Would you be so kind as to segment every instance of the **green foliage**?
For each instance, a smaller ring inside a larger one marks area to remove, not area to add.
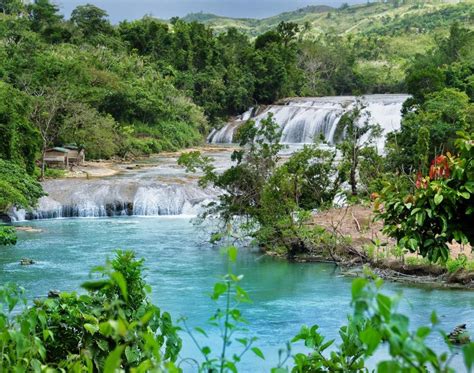
[[[466,255],[462,254],[461,254],[455,259],[451,259],[450,257],[446,263],[446,267],[449,273],[453,273],[461,269],[462,269],[466,268],[467,262],[468,261]]]
[[[405,105],[405,111],[400,132],[389,134],[387,147],[390,167],[409,172],[413,172],[417,170],[426,170],[428,159],[432,159],[438,154],[448,151],[453,151],[457,131],[473,131],[473,116],[474,108],[471,84],[474,74],[474,69],[472,52],[474,44],[474,33],[454,23],[451,27],[448,37],[439,39],[435,48],[426,54],[418,56],[408,68],[406,81],[408,92],[414,96]]]
[[[456,141],[458,156],[437,157],[430,169],[429,176],[423,178],[420,173],[417,183],[417,188],[413,194],[403,195],[394,190],[392,186],[387,186],[382,193],[381,201],[384,205],[383,209],[379,214],[379,218],[385,220],[384,232],[397,240],[400,246],[412,252],[417,252],[434,262],[438,261],[447,262],[449,255],[449,250],[447,243],[454,240],[460,243],[474,243],[472,228],[474,224],[474,167],[473,161],[474,156],[473,135],[459,132],[460,138]]]
[[[172,371],[170,363],[176,360],[181,346],[181,342],[171,321],[170,315],[150,303],[145,293],[146,287],[141,274],[143,261],[137,261],[132,252],[118,252],[116,258],[105,266],[95,269],[106,276],[99,280],[89,282],[82,285],[88,290],[88,294],[62,293],[56,298],[50,298],[35,301],[34,305],[28,307],[20,289],[11,285],[0,287],[0,303],[3,307],[0,313],[0,344],[1,348],[0,365],[4,370],[39,371],[46,369],[55,369],[69,371],[99,371],[112,372],[119,368],[138,372],[159,371],[169,366]],[[26,308],[20,313],[11,314],[17,304],[22,304]]]
[[[29,209],[35,206],[38,199],[44,195],[41,185],[32,177],[26,174],[25,170],[20,166],[14,163],[0,159],[0,173],[1,177],[0,182],[0,213],[5,213],[12,207]]]
[[[8,84],[0,81],[0,158],[18,163],[24,166],[27,170],[29,174],[32,174],[35,166],[34,162],[38,148],[37,133],[29,121],[30,107],[30,101],[27,96]]]
[[[61,169],[47,168],[46,167],[44,176],[47,180],[48,178],[53,179],[60,178],[64,177],[66,173],[65,170]]]
[[[148,60],[148,56],[141,57],[127,48],[107,19],[104,11],[90,4],[75,8],[70,21],[64,21],[56,6],[46,0],[38,0],[26,7],[30,19],[19,16],[1,16],[0,23],[2,48],[0,62],[0,75],[5,83],[0,86],[0,97],[10,97],[1,100],[0,113],[3,139],[0,156],[25,165],[31,174],[38,155],[38,150],[66,143],[73,143],[85,148],[88,158],[109,158],[114,155],[136,155],[161,150],[172,150],[201,143],[207,130],[207,122],[202,110],[187,98],[187,93],[176,88],[177,82],[165,76],[167,72]],[[143,138],[148,138],[148,146],[143,146]]]
[[[309,327],[303,327],[298,335],[294,338],[293,342],[302,340],[311,352],[295,354],[293,372],[319,372],[352,371],[362,372],[367,371],[366,361],[382,348],[388,347],[388,357],[377,360],[376,371],[381,373],[392,372],[409,372],[413,371],[422,372],[434,371],[439,372],[455,372],[449,366],[450,360],[448,352],[438,354],[427,346],[426,339],[432,334],[441,332],[438,327],[438,319],[435,313],[431,314],[431,326],[422,326],[413,331],[409,325],[409,317],[396,311],[400,299],[399,295],[391,297],[381,293],[382,280],[369,275],[369,278],[360,278],[353,281],[352,286],[352,299],[353,313],[348,319],[348,324],[341,327],[339,334],[341,339],[341,344],[327,353],[328,348],[333,345],[334,340],[326,341],[325,337],[318,332],[318,326]],[[466,366],[469,370],[472,366],[470,355],[474,344],[472,343],[463,348]]]
[[[15,228],[13,227],[6,226],[0,225],[0,246],[15,245],[17,241],[17,237]]]
[[[280,143],[281,131],[270,115],[257,126],[251,120],[239,128],[236,138],[242,147],[233,153],[232,159],[237,163],[222,173],[217,173],[210,158],[202,156],[199,152],[184,153],[178,160],[179,164],[186,167],[188,172],[202,171],[204,176],[200,178],[200,185],[204,187],[211,185],[225,191],[219,197],[219,202],[210,204],[201,217],[217,219],[222,230],[227,230],[229,225],[235,223],[238,232],[256,239],[257,243],[265,248],[286,254],[291,258],[296,254],[306,252],[316,241],[320,242],[323,231],[307,226],[312,210],[331,206],[335,196],[343,180],[336,164],[336,155],[334,151],[320,149],[316,146],[311,147],[307,146],[293,154],[286,162],[281,162],[279,154],[283,147]],[[214,237],[223,237],[219,232]]]
[[[337,149],[341,152],[342,158],[339,165],[340,172],[347,176],[353,196],[358,195],[358,180],[357,175],[362,165],[373,162],[378,156],[377,150],[373,145],[376,139],[381,136],[382,131],[380,126],[370,122],[370,112],[365,111],[365,107],[361,102],[357,102],[355,108],[343,115],[339,122],[335,138],[338,142]],[[366,184],[368,184],[368,174],[364,175]]]

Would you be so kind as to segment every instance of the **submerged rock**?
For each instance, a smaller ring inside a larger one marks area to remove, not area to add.
[[[50,290],[48,293],[48,298],[59,298],[61,292],[59,291],[61,290]]]
[[[465,344],[470,343],[470,338],[468,333],[467,330],[466,324],[463,324],[456,326],[452,332],[447,336],[448,341],[453,344],[457,345],[461,345]]]
[[[33,259],[27,258],[22,258],[20,261],[20,265],[25,266],[31,265],[35,264],[35,261]]]
[[[38,233],[42,232],[42,230],[37,228],[34,228],[30,226],[20,226],[15,228],[17,229],[15,230],[20,231],[34,233]]]

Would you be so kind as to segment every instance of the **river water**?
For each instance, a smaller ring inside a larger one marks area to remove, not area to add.
[[[219,276],[227,272],[227,262],[218,249],[207,243],[209,236],[202,228],[194,226],[190,221],[204,203],[215,198],[219,191],[199,189],[197,178],[187,175],[176,163],[176,155],[154,156],[139,163],[141,168],[124,170],[121,175],[99,179],[67,179],[46,181],[43,185],[49,196],[42,198],[36,211],[32,213],[17,212],[11,216],[21,221],[15,224],[32,226],[41,232],[20,232],[17,246],[2,249],[0,260],[0,279],[2,283],[12,281],[24,286],[29,299],[46,295],[50,288],[73,292],[89,277],[89,270],[112,256],[116,249],[133,249],[138,256],[146,259],[146,277],[153,289],[152,298],[155,304],[173,315],[174,320],[186,315],[190,325],[204,327],[216,308],[208,296]],[[241,250],[235,272],[244,275],[243,286],[249,293],[254,303],[242,307],[252,335],[260,338],[256,344],[265,353],[266,361],[250,354],[239,367],[242,372],[268,371],[277,362],[278,352],[298,331],[302,324],[319,324],[323,333],[329,338],[336,338],[350,311],[350,293],[351,279],[341,276],[332,264],[292,264],[247,250]],[[413,328],[428,324],[432,310],[437,310],[443,330],[451,331],[457,324],[466,323],[471,330],[474,317],[474,292],[423,288],[386,284],[386,290],[390,293],[403,291],[405,299],[400,308],[411,318]],[[313,100],[293,100],[282,106],[271,106],[265,110],[274,112],[289,137],[282,139],[297,147],[306,142],[308,134],[333,131],[336,123],[330,113],[346,111],[353,100],[328,98]],[[400,110],[404,96],[372,96],[368,103],[386,131],[399,126]],[[228,168],[231,148],[206,148],[206,154],[213,157],[218,170]],[[184,344],[181,357],[200,358],[188,336],[183,334]],[[211,330],[209,340],[201,342],[217,353],[221,346],[218,333]],[[444,349],[443,337],[436,335],[428,341],[437,352]],[[22,257],[33,258],[37,263],[29,267],[19,266]],[[458,355],[453,361],[458,371],[462,372],[462,360]],[[196,371],[195,367],[183,366],[186,371]],[[21,222],[25,217],[35,219]],[[294,349],[303,350],[301,344]]]
[[[217,306],[208,297],[216,280],[227,271],[226,259],[219,253],[219,249],[206,243],[206,234],[193,225],[188,217],[169,217],[128,217],[39,220],[19,224],[41,229],[41,232],[20,232],[18,246],[3,249],[0,259],[0,278],[2,282],[13,281],[25,287],[29,299],[47,294],[50,289],[69,291],[77,290],[82,282],[89,278],[89,270],[112,256],[115,249],[134,249],[138,256],[146,259],[146,279],[153,289],[152,298],[155,304],[172,314],[174,321],[182,316],[189,317],[189,325],[205,327],[211,331],[209,340],[202,340],[216,352],[221,349],[218,334],[207,327],[207,321]],[[319,324],[323,332],[330,338],[337,338],[337,330],[345,321],[350,309],[350,291],[351,279],[341,276],[333,265],[319,264],[292,264],[241,249],[235,273],[244,275],[242,286],[248,291],[254,303],[243,306],[243,312],[250,324],[251,335],[259,338],[256,344],[266,354],[265,362],[250,353],[240,367],[242,372],[269,371],[277,359],[278,350],[297,333],[301,325]],[[428,323],[432,309],[437,311],[444,329],[449,330],[458,324],[474,321],[474,292],[434,289],[385,284],[388,293],[403,291],[405,299],[400,308],[410,316],[413,328]],[[200,357],[187,336],[183,336],[184,342],[182,357]],[[437,350],[443,349],[444,344],[441,336],[435,336],[429,343]],[[33,258],[38,264],[26,267],[18,265],[22,257]],[[459,372],[462,360],[459,356],[455,361]],[[191,366],[183,366],[186,371],[196,371]]]

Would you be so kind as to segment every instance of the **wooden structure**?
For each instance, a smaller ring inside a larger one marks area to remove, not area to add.
[[[79,165],[83,163],[85,159],[85,154],[84,150],[72,145],[67,145],[63,147],[57,147],[51,148],[46,150],[44,160],[48,167],[52,167],[67,168],[73,165]]]
[[[72,145],[65,145],[64,148],[68,150],[68,155],[67,153],[68,159],[68,163],[71,165],[78,165],[82,164],[85,160],[85,153],[84,149],[80,149],[76,146]]]

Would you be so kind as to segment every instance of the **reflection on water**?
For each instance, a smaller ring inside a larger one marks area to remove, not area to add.
[[[87,278],[90,269],[113,255],[113,251],[118,248],[135,250],[138,256],[146,259],[146,276],[153,289],[152,300],[163,309],[170,312],[175,320],[185,314],[193,326],[204,326],[216,306],[207,298],[217,277],[226,272],[226,262],[217,249],[206,244],[206,238],[186,218],[168,217],[124,217],[99,219],[65,219],[28,222],[29,225],[42,229],[41,233],[19,232],[20,240],[18,246],[3,249],[0,259],[0,282],[13,281],[25,287],[29,298],[46,295],[49,289],[74,290]],[[240,253],[236,272],[244,274],[243,286],[249,293],[254,303],[243,306],[244,315],[250,323],[251,332],[259,338],[258,344],[267,356],[266,362],[249,354],[242,371],[252,372],[268,370],[277,359],[278,349],[296,334],[302,324],[319,324],[323,332],[330,338],[337,338],[337,330],[344,323],[349,310],[351,280],[340,276],[332,265],[322,264],[293,264],[245,251]],[[405,301],[401,307],[410,317],[414,326],[428,323],[431,311],[436,310],[440,316],[442,327],[448,331],[458,324],[474,320],[474,293],[465,291],[448,291],[424,289],[387,284],[386,291],[393,292],[402,290],[409,303]],[[184,357],[196,356],[196,352],[185,336]],[[19,262],[24,256],[34,259],[38,263],[28,267],[20,266]],[[217,333],[211,333],[208,345],[217,350],[219,341]],[[435,336],[430,342],[436,349],[443,345],[441,337]]]

